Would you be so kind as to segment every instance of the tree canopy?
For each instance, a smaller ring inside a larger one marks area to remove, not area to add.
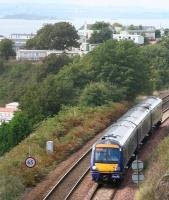
[[[112,29],[109,23],[101,22],[97,22],[91,26],[93,27],[91,28],[95,31],[92,34],[90,40],[89,38],[89,42],[94,44],[103,43],[103,42],[112,38]]]
[[[10,56],[14,56],[15,54],[14,50],[13,49],[13,41],[8,39],[2,39],[4,40],[0,41],[0,56],[6,59],[8,59]]]
[[[68,49],[71,47],[78,47],[79,45],[77,41],[79,37],[78,36],[77,32],[74,26],[67,22],[57,22],[59,23],[51,24],[47,24],[38,31],[36,36],[33,38],[27,41],[26,46],[27,48],[32,49],[54,49],[61,50]]]

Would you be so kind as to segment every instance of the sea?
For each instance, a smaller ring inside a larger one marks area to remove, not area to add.
[[[72,23],[76,28],[77,29],[85,23],[93,23],[96,21],[103,21],[113,23],[117,22],[122,24],[125,25],[131,25],[129,24],[138,25],[145,25],[154,26],[157,28],[169,28],[169,19],[102,19],[96,18],[98,19],[91,18],[93,19],[81,18],[75,19],[53,20],[35,20],[15,19],[0,19],[0,35],[2,35],[8,37],[10,34],[15,33],[36,33],[37,31],[38,30],[46,24],[51,23],[53,23],[52,24],[60,21],[64,21]]]

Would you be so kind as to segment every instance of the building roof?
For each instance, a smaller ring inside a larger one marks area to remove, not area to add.
[[[0,112],[14,112],[18,110],[15,108],[8,108],[0,107]]]
[[[14,35],[27,36],[35,36],[37,34],[29,33],[31,34],[25,33],[12,33],[11,36]]]

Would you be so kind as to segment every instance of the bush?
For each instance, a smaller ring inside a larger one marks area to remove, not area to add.
[[[98,83],[91,83],[85,87],[85,88],[82,92],[81,96],[80,97],[80,104],[87,106],[100,106],[106,103],[111,100],[111,92],[107,86],[107,85],[102,82]]]
[[[15,177],[13,176],[2,176],[1,174],[0,181],[0,199],[3,200],[18,200],[18,198],[21,194],[22,193],[23,193],[25,187],[24,186],[22,182],[20,177],[16,176]]]

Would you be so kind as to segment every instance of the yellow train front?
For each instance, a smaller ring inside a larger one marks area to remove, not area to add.
[[[94,145],[91,158],[91,171],[92,179],[96,182],[109,182],[119,180],[121,179],[123,173],[122,156],[122,152],[120,146],[117,144],[106,143],[104,144],[103,142],[95,145]]]

